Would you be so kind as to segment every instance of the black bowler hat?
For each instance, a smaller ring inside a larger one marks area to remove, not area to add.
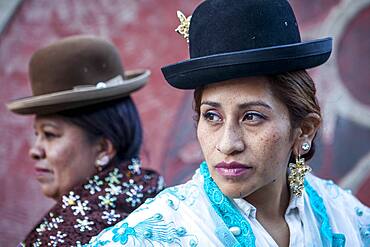
[[[287,0],[206,0],[196,8],[191,18],[188,36],[189,42],[190,59],[174,64],[163,67],[162,71],[166,79],[172,86],[182,89],[193,89],[211,83],[242,77],[275,74],[311,68],[322,64],[329,58],[332,48],[332,38],[327,38],[310,41],[302,42],[294,13]]]

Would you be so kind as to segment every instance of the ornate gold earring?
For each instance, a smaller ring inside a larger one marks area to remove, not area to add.
[[[299,153],[297,158],[296,156],[296,162],[294,163],[289,163],[290,175],[289,173],[288,179],[289,185],[291,190],[293,194],[299,197],[302,196],[304,188],[304,178],[306,174],[307,173],[311,171],[311,169],[309,166],[305,165],[305,159],[300,157]]]

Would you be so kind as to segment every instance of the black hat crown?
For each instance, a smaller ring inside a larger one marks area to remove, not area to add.
[[[216,0],[210,0],[202,3],[193,13],[189,32],[190,36],[189,46],[191,58],[206,56],[217,54],[267,47],[297,43],[301,42],[300,34],[298,28],[297,22],[292,9],[287,1],[275,0],[238,1]]]
[[[197,7],[191,18],[189,33],[189,45],[190,59],[185,61],[164,67],[162,71],[168,82],[175,87],[185,89],[192,89],[204,85],[225,80],[249,76],[273,74],[315,67],[325,62],[330,57],[332,42],[330,38],[305,42],[301,42],[300,34],[294,13],[287,0],[206,0]]]

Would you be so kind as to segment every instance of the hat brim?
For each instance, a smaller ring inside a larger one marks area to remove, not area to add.
[[[327,38],[293,44],[233,52],[194,58],[174,64],[163,67],[162,72],[165,78],[173,87],[181,89],[193,89],[205,85],[226,80],[250,76],[264,75],[268,75],[300,70],[314,67],[324,63],[330,56],[332,49],[332,38]]]
[[[150,70],[137,70],[133,71],[127,71],[125,74],[125,78],[122,84],[100,88],[93,86],[79,87],[69,90],[58,92],[37,96],[28,97],[15,100],[11,102],[7,103],[7,108],[13,112],[19,114],[49,114],[72,109],[105,102],[124,97],[144,86],[147,82],[150,75]]]

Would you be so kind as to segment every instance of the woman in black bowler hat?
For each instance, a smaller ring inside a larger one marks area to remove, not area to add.
[[[206,0],[197,7],[191,18],[178,13],[181,23],[177,30],[189,43],[190,59],[161,68],[165,78],[173,87],[181,89],[194,89],[194,109],[196,114],[197,135],[205,160],[189,182],[167,189],[154,199],[148,201],[124,220],[103,232],[91,242],[90,246],[98,246],[103,243],[107,246],[274,246],[370,246],[370,211],[353,196],[330,181],[323,180],[311,174],[308,163],[315,153],[315,137],[322,121],[320,109],[316,97],[315,85],[305,69],[321,65],[328,59],[332,50],[332,38],[302,42],[294,14],[287,0]]]

